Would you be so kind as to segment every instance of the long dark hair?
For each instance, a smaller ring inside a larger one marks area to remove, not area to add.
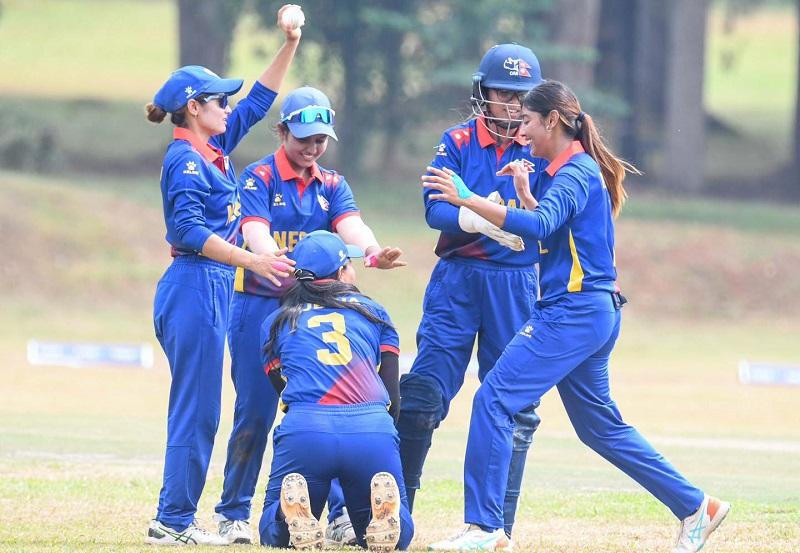
[[[335,309],[350,309],[360,314],[373,323],[383,324],[392,326],[390,322],[379,317],[363,304],[356,302],[346,301],[345,296],[352,294],[362,294],[356,286],[331,278],[317,280],[298,280],[282,298],[279,312],[270,329],[269,338],[263,350],[270,356],[273,352],[279,332],[284,324],[288,324],[291,332],[297,328],[297,320],[308,304]]]
[[[523,107],[545,117],[555,110],[559,115],[560,123],[569,137],[579,140],[586,153],[592,157],[599,165],[603,179],[609,191],[612,205],[612,214],[617,217],[627,197],[623,184],[627,172],[640,175],[640,171],[630,163],[614,155],[605,143],[591,116],[582,111],[578,100],[573,91],[566,85],[557,81],[546,81],[528,92],[523,100]]]

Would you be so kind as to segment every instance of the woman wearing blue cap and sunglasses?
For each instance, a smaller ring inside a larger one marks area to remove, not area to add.
[[[223,545],[246,538],[231,532],[219,537],[200,528],[195,521],[197,505],[204,486],[208,465],[219,420],[224,344],[235,267],[244,267],[277,285],[292,262],[283,255],[286,250],[252,253],[234,245],[240,209],[236,175],[228,156],[250,128],[265,116],[275,98],[297,48],[302,31],[290,21],[282,22],[281,15],[290,5],[278,11],[278,22],[287,39],[246,97],[232,110],[227,98],[240,90],[243,80],[223,79],[202,66],[185,66],[174,72],[146,107],[148,120],[159,123],[169,114],[176,127],[162,165],[161,184],[164,215],[173,261],[159,282],[154,301],[154,324],[157,337],[169,360],[172,379],[170,390],[164,475],[156,516],[149,526],[146,542],[158,545],[208,544]]]
[[[334,111],[327,96],[317,89],[306,86],[290,92],[282,104],[278,131],[282,144],[276,152],[247,167],[240,177],[241,231],[245,249],[258,254],[268,254],[288,248],[289,253],[303,236],[317,230],[336,231],[346,242],[358,245],[366,254],[367,266],[388,269],[406,265],[398,259],[402,252],[397,248],[381,248],[371,230],[363,221],[347,181],[335,171],[320,167],[316,161],[325,153],[329,138],[338,139],[334,130]],[[252,499],[270,431],[275,418],[278,400],[264,373],[260,351],[259,328],[268,315],[278,308],[281,296],[288,286],[277,288],[269,280],[246,268],[236,270],[235,288],[228,334],[232,361],[232,376],[237,393],[233,429],[229,442],[222,498],[216,509],[218,517],[231,521],[245,521],[249,518]],[[329,509],[330,524],[327,537],[330,543],[347,544],[356,542],[337,486],[334,486]]]

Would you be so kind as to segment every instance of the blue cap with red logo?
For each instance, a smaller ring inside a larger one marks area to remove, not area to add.
[[[359,247],[345,244],[339,236],[328,231],[320,230],[309,233],[298,242],[290,256],[296,262],[295,269],[295,275],[298,280],[314,280],[332,275],[350,259],[363,257],[363,252]]]
[[[220,93],[231,95],[239,91],[244,83],[242,79],[223,79],[207,68],[195,65],[181,67],[174,72],[155,95],[153,103],[158,107],[169,113],[174,113],[186,105],[188,101],[202,94],[215,94]]]
[[[531,49],[514,43],[494,45],[487,51],[481,61],[477,72],[473,74],[473,82],[478,83],[486,88],[521,91],[528,91],[543,82],[540,66],[537,58]]]
[[[338,141],[338,138],[333,127],[335,113],[327,96],[318,89],[309,86],[305,86],[289,92],[282,105],[279,119],[288,126],[291,134],[297,138],[306,138],[313,135],[322,134],[329,136]]]

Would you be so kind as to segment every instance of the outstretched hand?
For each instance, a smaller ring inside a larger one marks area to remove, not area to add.
[[[406,266],[407,263],[398,259],[403,253],[400,248],[392,247],[385,247],[378,252],[368,255],[365,259],[365,266],[370,268],[387,269],[391,269]]]
[[[279,288],[282,284],[278,277],[284,278],[288,278],[293,271],[292,267],[295,265],[295,261],[290,259],[284,255],[288,252],[288,248],[284,248],[272,253],[258,254],[254,255],[247,269],[252,271],[267,279]]]
[[[465,205],[465,200],[474,195],[457,174],[448,168],[443,170],[430,166],[426,168],[428,172],[421,177],[423,186],[438,191],[439,193],[429,195],[429,199],[446,201],[454,205],[459,206]]]

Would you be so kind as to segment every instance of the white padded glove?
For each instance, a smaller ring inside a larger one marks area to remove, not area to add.
[[[466,207],[462,206],[459,210],[458,220],[460,228],[465,232],[472,233],[480,233],[515,251],[523,251],[525,248],[524,242],[521,237],[502,230],[498,227]],[[499,203],[500,198],[499,193],[495,191],[486,198],[495,203]]]

